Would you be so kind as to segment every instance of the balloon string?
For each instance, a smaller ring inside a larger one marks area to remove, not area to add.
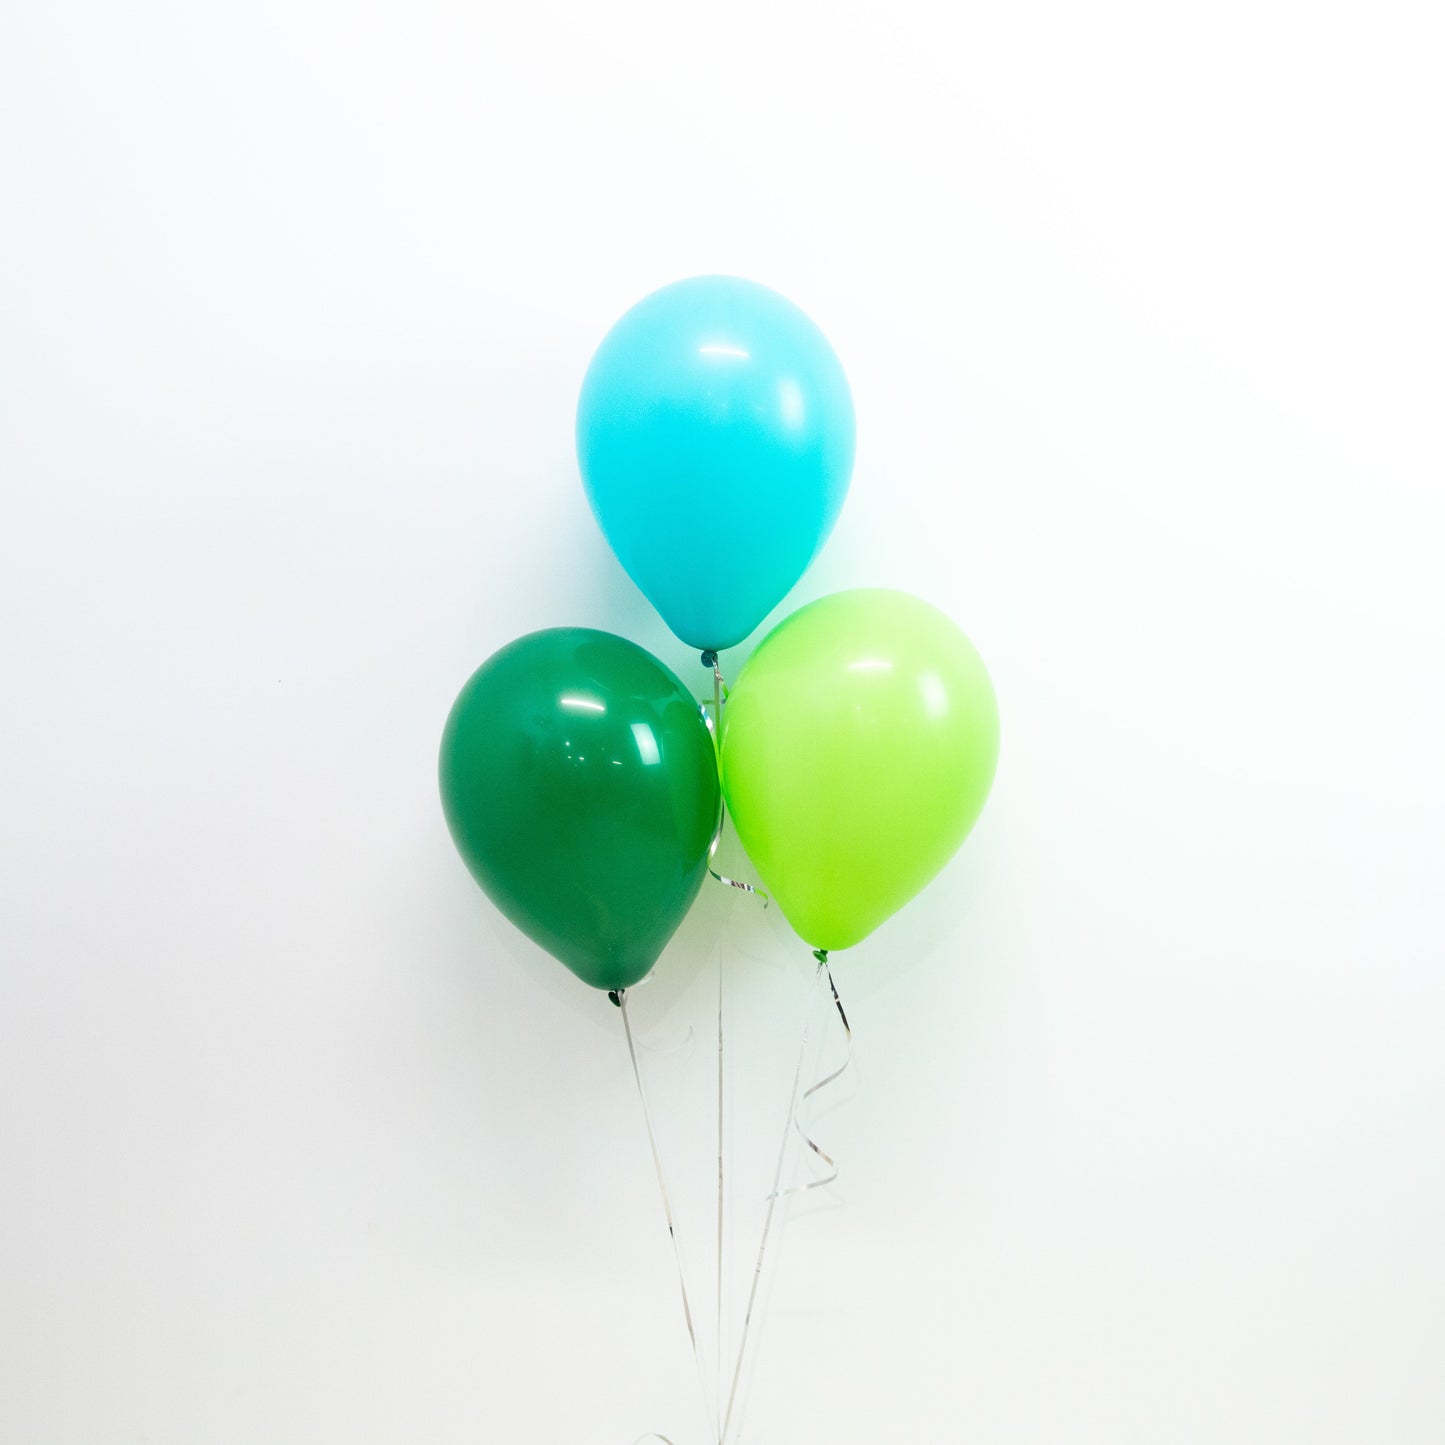
[[[717,651],[707,650],[700,653],[703,666],[711,668],[713,672],[714,690],[715,723],[720,729],[721,713],[721,704],[727,700],[729,691],[720,669],[719,657]]]
[[[723,1284],[725,1228],[725,1059],[724,1032],[725,972],[722,939],[720,935],[718,949],[717,1035],[717,1168],[715,1294],[715,1344],[714,1400],[721,1409],[723,1361]],[[702,654],[703,665],[711,665],[713,676],[713,728],[720,772],[721,768],[721,723],[723,703],[727,690],[717,654],[710,651]],[[709,851],[709,872],[716,880],[732,883],[710,866],[720,846],[725,826],[725,806],[720,802],[718,827]],[[717,1445],[721,1445],[722,1431],[719,1423]]]
[[[745,1358],[749,1333],[763,1270],[777,1202],[783,1193],[780,1186],[788,1147],[799,1102],[799,1092],[807,1048],[813,1006],[811,998],[804,1019],[801,1042],[772,1187],[767,1199],[767,1205],[754,1272],[745,1311],[736,1361],[722,1426],[720,1442],[725,1442],[735,1406]],[[820,960],[814,978],[815,990],[826,969],[826,960]]]
[[[701,710],[711,732],[721,761],[721,724],[722,710],[728,696],[728,690],[720,669],[717,654],[711,651],[702,653],[703,665],[712,667],[714,686],[713,708],[710,714],[704,704]],[[738,890],[755,894],[763,899],[766,907],[770,896],[758,886],[724,876],[713,866],[722,838],[725,820],[725,809],[720,809],[718,826],[708,853],[708,872],[716,881]]]
[[[723,944],[720,938],[718,956],[717,1034],[717,1169],[715,1287],[715,1398],[721,1410],[723,1367],[724,1262],[726,1207],[725,1178],[725,973]],[[713,702],[711,715],[704,706],[702,710],[713,736],[721,770],[722,712],[729,693],[716,651],[708,650],[700,654],[703,665],[711,668],[713,676]],[[721,846],[726,821],[725,806],[720,808],[718,826],[709,848],[707,869],[711,877],[725,886],[760,897],[766,909],[770,901],[769,895],[758,886],[726,876],[713,866]],[[718,1430],[718,1445],[722,1445],[726,1424]],[[749,1303],[749,1317],[756,1291],[756,1282]],[[742,1341],[746,1345],[746,1322]],[[735,1375],[733,1389],[735,1397],[737,1384]]]
[[[755,895],[762,899],[765,909],[770,904],[770,895],[759,886],[725,876],[712,867],[709,862],[708,871],[711,877],[719,883],[736,890]],[[710,860],[716,848],[716,839],[710,855]]]
[[[627,1006],[627,989],[610,992],[609,996],[618,1006],[622,1015],[625,1035],[663,1205],[666,1222],[676,1264],[685,1320],[702,1391],[705,1408],[712,1404],[707,1391],[706,1375],[698,1345],[681,1252],[676,1231],[673,1212],[646,1092],[641,1073]],[[715,1424],[716,1408],[711,1413]]]
[[[784,1190],[783,1195],[803,1193],[826,1186],[836,1181],[839,1171],[835,1160],[812,1139],[803,1127],[802,1116],[810,1099],[839,1079],[851,1066],[853,1055],[853,1042],[851,1028],[828,963],[827,950],[816,950],[814,955],[827,978],[833,1001],[845,1035],[847,1050],[842,1064],[809,1087],[802,1095],[793,1117],[793,1124],[803,1144],[832,1171],[824,1176]]]
[[[713,710],[710,714],[704,704],[699,706],[713,736],[721,764],[721,724],[722,710],[728,696],[728,689],[722,675],[716,653],[708,651],[702,654],[703,665],[712,667],[714,684]],[[713,866],[721,843],[725,820],[725,809],[721,809],[717,828],[708,853],[708,871],[711,877],[720,883],[740,891],[754,894],[763,899],[765,908],[770,901],[768,893],[759,886],[725,876]]]
[[[717,1207],[715,1351],[714,1400],[721,1402],[723,1358],[723,1283],[725,1200],[724,1155],[725,1090],[724,1085],[724,979],[725,974],[722,941],[720,937],[718,955],[717,1035]],[[719,1427],[717,1445],[721,1445],[722,1434]]]

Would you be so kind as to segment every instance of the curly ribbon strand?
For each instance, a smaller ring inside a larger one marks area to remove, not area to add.
[[[728,696],[728,689],[721,672],[717,654],[708,650],[700,655],[703,665],[712,668],[714,688],[712,711],[708,711],[706,704],[699,704],[720,755],[721,749],[721,721],[723,708]],[[713,866],[723,833],[724,819],[720,812],[718,825],[708,855],[708,872],[719,883],[741,891],[755,894],[763,899],[766,907],[770,900],[768,894],[760,887],[724,876]]]
[[[725,1151],[725,970],[721,938],[718,953],[717,1030],[717,1189],[716,1198],[715,1315],[716,1369],[714,1385],[714,1398],[721,1411],[723,1368],[724,1267],[726,1202],[724,1157]],[[712,734],[721,764],[723,709],[729,695],[716,651],[708,650],[701,653],[702,666],[711,668],[713,676],[713,697],[711,714],[704,703],[701,710]],[[707,869],[710,876],[721,885],[760,897],[766,910],[771,898],[761,887],[726,876],[714,866],[722,841],[726,821],[724,810],[720,810],[717,829],[709,847]],[[746,1347],[747,1321],[751,1316],[757,1285],[755,1278],[744,1325],[742,1345]],[[717,1432],[718,1445],[722,1445],[727,1427],[725,1422]],[[735,1373],[732,1394],[736,1397],[737,1377]],[[743,1357],[739,1351],[739,1371]]]
[[[721,730],[722,710],[728,696],[728,689],[722,674],[717,652],[705,651],[700,655],[703,666],[711,668],[713,676],[713,698],[711,712],[705,703],[699,703],[699,708],[713,737],[714,743],[720,758],[721,750]]]
[[[714,1400],[719,1411],[722,1393],[725,1225],[725,1080],[724,993],[725,975],[722,940],[720,936],[718,949],[717,1034],[717,1175],[715,1275],[715,1347]],[[702,654],[702,664],[712,668],[714,688],[712,723],[720,770],[721,764],[721,722],[723,705],[727,690],[716,652],[707,651]],[[725,810],[720,804],[718,827],[709,849],[708,870],[711,876],[721,882],[729,882],[711,866],[721,844],[725,822]],[[721,1445],[722,1429],[718,1427],[718,1440]]]
[[[609,997],[621,1012],[625,1035],[663,1205],[666,1222],[676,1264],[685,1320],[702,1391],[705,1409],[712,1404],[707,1387],[706,1374],[698,1344],[681,1251],[677,1237],[671,1200],[666,1181],[649,1104],[641,1073],[627,1006],[627,989],[609,992]],[[712,1420],[716,1423],[716,1407],[711,1410]],[[667,1439],[659,1435],[646,1438]]]
[[[702,666],[712,668],[714,684],[714,702],[716,721],[720,727],[721,705],[728,697],[728,689],[720,668],[718,652],[708,650],[701,653]]]
[[[744,1364],[749,1333],[762,1275],[777,1202],[784,1192],[780,1187],[789,1143],[799,1102],[799,1094],[813,1011],[812,996],[804,1017],[802,1036],[772,1188],[767,1198],[767,1205],[754,1272],[745,1311],[737,1356],[720,1436],[720,1445],[725,1442],[736,1403]],[[820,961],[814,976],[814,990],[826,971],[826,961]]]
[[[736,890],[755,895],[762,899],[765,909],[770,905],[770,895],[759,886],[725,876],[720,873],[713,868],[709,861],[708,871],[711,877],[719,883]],[[715,853],[716,843],[708,855],[711,860]]]
[[[713,710],[710,715],[705,706],[701,705],[703,713],[707,719],[720,755],[721,747],[721,724],[722,710],[728,696],[728,690],[720,669],[717,653],[705,651],[702,655],[703,665],[712,667],[714,684]],[[766,909],[770,902],[770,895],[759,886],[725,876],[713,866],[721,842],[725,820],[722,814],[708,854],[708,872],[713,879],[728,887],[760,897]]]
[[[716,1206],[715,1341],[714,1400],[720,1402],[722,1389],[723,1328],[723,1292],[725,1213],[724,1142],[725,1113],[724,1034],[724,975],[722,941],[720,937],[718,948],[717,1034],[717,1197]],[[721,1445],[721,1428],[717,1437]]]
[[[784,1195],[805,1193],[832,1184],[838,1178],[839,1170],[833,1157],[825,1152],[807,1133],[802,1122],[802,1116],[810,1099],[839,1079],[851,1066],[853,1054],[853,1041],[850,1025],[829,966],[827,950],[814,950],[814,956],[826,977],[837,1013],[844,1031],[847,1048],[843,1063],[804,1091],[793,1116],[793,1125],[804,1144],[831,1172],[822,1177],[782,1190]]]
[[[722,679],[722,670],[718,664],[718,655],[714,652],[704,652],[702,656],[702,666],[712,669],[712,711],[708,712],[707,704],[700,701],[698,705],[707,723],[709,732],[721,760],[722,748],[722,704],[727,701],[727,684]],[[712,847],[708,849],[708,872],[721,883],[742,893],[756,893],[763,901],[763,907],[767,907],[770,898],[755,884],[725,877],[713,867],[722,841],[722,826],[725,820],[720,811],[717,831],[712,836]]]

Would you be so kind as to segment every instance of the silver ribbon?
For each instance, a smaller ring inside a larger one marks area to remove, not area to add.
[[[718,1060],[717,1169],[717,1248],[716,1267],[717,1317],[716,1322],[719,1374],[713,1398],[712,1422],[719,1445],[726,1436],[736,1396],[774,1208],[779,1192],[783,1159],[780,1155],[773,1191],[768,1197],[768,1213],[749,1299],[728,1406],[728,1418],[718,1424],[718,1412],[721,1408],[722,1302],[722,1276],[724,1233],[724,1168],[723,1151],[724,1129],[724,970],[719,956],[717,1055]],[[696,1333],[674,1218],[627,1010],[627,989],[609,994],[622,1013],[626,1037],[676,1263],[686,1325],[706,1404],[710,1404],[705,1373]],[[729,693],[715,652],[702,653],[703,664],[712,668],[714,687],[713,707],[710,713],[705,703],[698,706],[721,754],[721,711]],[[722,838],[724,819],[721,815],[707,855],[707,871],[719,884],[760,897],[766,909],[770,902],[769,894],[757,885],[724,876],[713,866]],[[810,1087],[799,1101],[798,1094],[803,1058],[800,1054],[797,1076],[794,1081],[789,1117],[811,1149],[831,1166],[833,1162],[801,1129],[796,1114],[801,1105],[838,1075],[834,1074]],[[673,1445],[669,1438],[654,1431],[639,1437],[634,1445],[651,1440]],[[808,1028],[805,1019],[803,1046],[805,1052]]]
[[[721,822],[718,831],[715,835],[709,849],[707,870],[710,876],[719,883],[736,890],[754,895],[762,899],[765,909],[770,905],[770,895],[759,886],[725,876],[716,870],[712,865],[721,841],[722,829]]]
[[[610,992],[609,996],[622,1013],[625,1035],[660,1191],[667,1228],[674,1255],[686,1324],[705,1404],[710,1403],[705,1371],[695,1329],[680,1245],[677,1237],[673,1212],[646,1092],[640,1069],[627,1006],[627,989]],[[651,1437],[666,1441],[666,1437],[656,1435]],[[716,1422],[715,1407],[712,1420]]]
[[[777,1202],[782,1195],[781,1182],[789,1142],[798,1106],[803,1066],[805,1061],[813,1007],[811,998],[804,1021],[800,1046],[781,1145],[776,1162],[773,1184],[767,1199],[767,1206],[752,1281],[749,1292],[731,1385],[723,1420],[720,1441],[725,1441],[736,1404],[746,1353],[747,1342],[761,1280]],[[824,964],[820,962],[815,974],[815,985],[824,974]]]
[[[853,1042],[851,1028],[828,963],[826,950],[816,950],[814,955],[828,983],[834,1004],[844,1032],[847,1046],[843,1062],[834,1070],[815,1082],[803,1092],[793,1116],[793,1126],[806,1147],[832,1171],[824,1176],[783,1190],[783,1195],[804,1193],[832,1184],[838,1178],[839,1172],[836,1161],[813,1140],[803,1126],[802,1116],[809,1100],[843,1076],[851,1065],[853,1057]]]
[[[722,675],[716,652],[703,652],[702,657],[703,665],[712,667],[714,684],[713,710],[710,715],[705,704],[699,705],[720,753],[721,749],[721,722],[722,710],[728,696],[728,690]],[[768,893],[759,886],[722,875],[713,865],[721,842],[725,820],[721,814],[708,854],[708,871],[711,877],[719,883],[736,890],[756,895],[762,899],[766,908],[771,900]]]

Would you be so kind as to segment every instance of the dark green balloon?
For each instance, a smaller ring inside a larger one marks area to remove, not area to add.
[[[499,650],[472,675],[453,705],[442,739],[439,768],[442,802],[452,837],[473,876],[506,917],[587,983],[603,990],[625,989],[647,975],[691,905],[705,876],[709,847],[720,817],[720,792],[714,746],[699,704],[674,674],[642,648],[610,633],[566,627],[530,634]]]

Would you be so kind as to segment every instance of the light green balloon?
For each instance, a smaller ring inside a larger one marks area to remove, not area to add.
[[[982,810],[995,773],[1000,730],[994,691],[979,653],[953,622],[929,604],[902,592],[861,588],[828,596],[793,613],[766,637],[736,679],[724,711],[721,750],[724,793],[738,833],[761,878],[798,934],[816,949],[843,949],[859,942],[918,893],[956,852]]]

